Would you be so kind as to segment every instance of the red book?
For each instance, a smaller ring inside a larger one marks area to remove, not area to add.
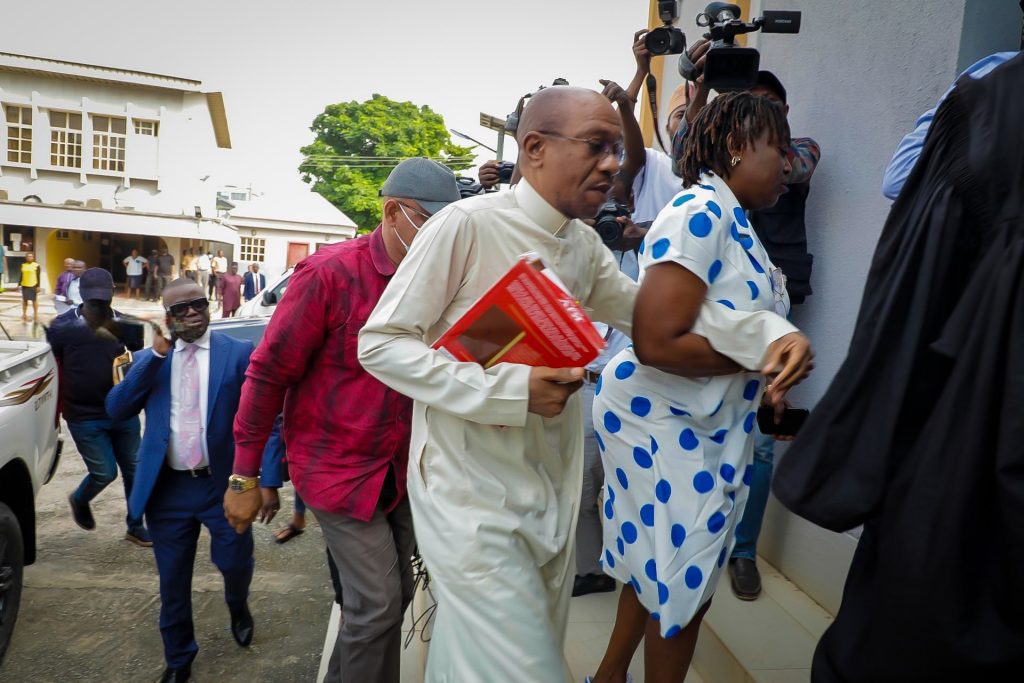
[[[584,367],[596,358],[606,343],[579,304],[560,282],[552,270],[535,254],[526,254],[445,333],[431,346],[454,360],[476,362],[487,368],[502,362],[558,368],[567,367]]]

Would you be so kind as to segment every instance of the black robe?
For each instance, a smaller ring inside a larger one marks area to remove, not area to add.
[[[921,157],[888,218],[875,253],[848,356],[796,441],[777,468],[773,489],[780,501],[800,516],[837,532],[865,526],[846,581],[841,609],[815,650],[813,682],[1024,681],[1024,56],[1019,55],[981,80],[962,78],[936,114]]]

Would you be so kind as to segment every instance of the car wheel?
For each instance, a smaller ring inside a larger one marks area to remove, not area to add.
[[[19,607],[22,589],[24,552],[21,530],[17,518],[7,505],[0,503],[0,664],[2,664],[6,651],[12,637]]]

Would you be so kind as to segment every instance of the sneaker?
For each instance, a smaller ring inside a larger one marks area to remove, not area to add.
[[[78,526],[84,530],[95,530],[95,522],[88,503],[79,503],[76,499],[73,491],[68,498],[72,513],[73,519]]]
[[[756,600],[762,591],[761,578],[754,559],[740,557],[730,559],[728,566],[731,586],[734,593],[739,599],[749,601]]]
[[[152,547],[153,543],[150,535],[148,531],[145,527],[139,527],[137,528],[128,530],[125,535],[125,539],[134,544],[141,547]]]
[[[572,592],[572,597],[577,597],[597,593],[612,592],[616,590],[616,582],[614,578],[603,574],[590,574],[583,576],[576,575]]]

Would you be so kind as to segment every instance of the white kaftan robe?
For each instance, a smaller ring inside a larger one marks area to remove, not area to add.
[[[582,417],[578,393],[571,397],[560,416],[548,419],[528,413],[530,367],[502,362],[486,370],[478,364],[452,361],[429,347],[528,250],[540,254],[593,318],[630,334],[636,284],[619,272],[618,265],[593,229],[578,220],[567,220],[524,180],[511,191],[470,198],[448,206],[425,224],[359,335],[359,359],[366,371],[414,400],[408,486],[418,546],[433,579],[438,605],[426,672],[428,683],[488,683],[492,681],[568,681],[563,646],[573,574],[570,564],[582,475]],[[727,312],[714,319],[725,329],[740,323]],[[743,323],[772,339],[773,329],[746,319]],[[714,321],[704,323],[709,339],[715,335]]]

